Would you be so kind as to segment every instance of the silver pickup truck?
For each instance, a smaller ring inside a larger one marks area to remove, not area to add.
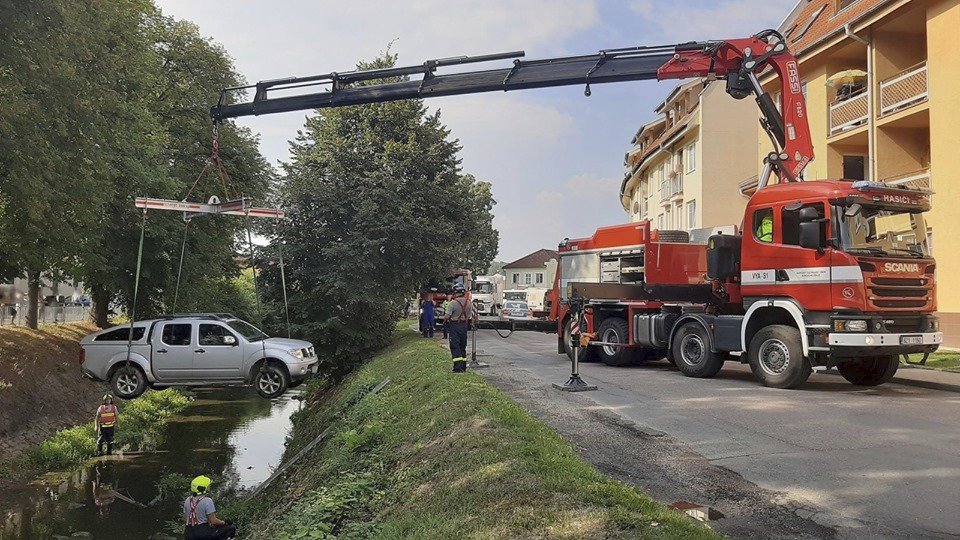
[[[270,337],[252,325],[228,314],[188,314],[134,322],[132,347],[128,354],[129,325],[118,326],[88,335],[81,340],[80,364],[83,376],[100,381],[109,381],[115,395],[126,400],[137,397],[149,387],[184,386],[218,386],[253,385],[262,397],[273,399],[317,372],[318,360],[311,342]]]

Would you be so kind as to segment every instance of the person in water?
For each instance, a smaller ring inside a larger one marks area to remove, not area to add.
[[[236,528],[230,522],[222,520],[217,517],[215,503],[208,493],[212,482],[209,477],[201,475],[194,478],[191,484],[191,495],[185,500],[183,508],[183,515],[185,522],[185,540],[216,540],[231,539],[236,536]]]

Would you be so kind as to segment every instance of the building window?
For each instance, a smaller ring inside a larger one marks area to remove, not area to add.
[[[846,9],[860,0],[837,0],[837,4],[836,13]]]
[[[639,217],[640,213],[640,207],[639,202],[635,202],[633,206],[633,212],[635,216]]]
[[[843,167],[843,178],[849,180],[864,180],[866,177],[866,163],[865,156],[859,155],[844,155],[842,159]]]
[[[687,147],[686,154],[687,158],[686,167],[686,172],[689,173],[696,169],[696,143],[692,143]]]
[[[524,283],[529,286],[532,282],[532,277],[531,273],[525,273],[524,278]]]
[[[536,283],[538,284],[542,284],[544,281],[544,274],[542,273],[537,273],[536,276]]]
[[[659,213],[658,218],[658,229],[664,229],[664,215]]]
[[[673,228],[673,217],[672,213],[671,206],[667,206],[665,212],[665,216],[664,220],[667,228]]]
[[[513,273],[512,278],[512,283],[514,284],[518,284],[519,282],[519,273]]]
[[[686,204],[687,210],[687,220],[688,228],[692,229],[696,227],[697,220],[696,219],[696,201],[691,201]]]

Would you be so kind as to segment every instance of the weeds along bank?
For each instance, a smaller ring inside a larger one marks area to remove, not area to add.
[[[715,533],[662,506],[635,489],[604,476],[580,459],[563,439],[474,374],[450,374],[449,354],[432,340],[424,340],[411,331],[397,331],[393,344],[336,387],[310,384],[304,409],[297,413],[286,456],[288,460],[330,426],[328,437],[254,500],[229,506],[223,514],[239,523],[244,538],[269,539],[358,538],[503,538],[508,537],[569,538],[716,538]],[[387,376],[392,382],[375,396],[366,393]]]

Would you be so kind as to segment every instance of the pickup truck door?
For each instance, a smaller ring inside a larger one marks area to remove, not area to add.
[[[244,359],[243,348],[238,337],[224,325],[217,323],[205,323],[199,323],[198,344],[194,352],[194,361],[195,377],[209,380],[216,379],[242,379],[241,370]]]
[[[187,322],[163,322],[158,330],[158,337],[153,340],[153,353],[152,360],[154,372],[158,378],[165,381],[189,379],[193,377],[193,367],[195,323]]]

